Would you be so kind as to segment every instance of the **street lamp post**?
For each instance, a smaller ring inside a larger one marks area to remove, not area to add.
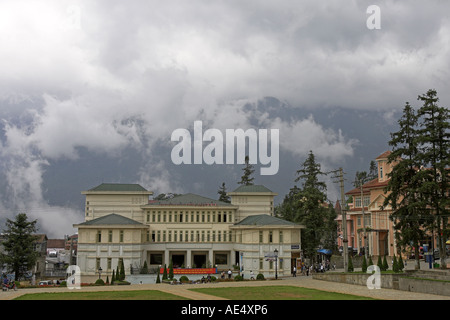
[[[277,268],[278,254],[278,250],[276,249],[274,250],[275,256],[275,278],[277,281]]]
[[[99,278],[100,280],[101,278],[102,269],[100,266],[98,270]]]

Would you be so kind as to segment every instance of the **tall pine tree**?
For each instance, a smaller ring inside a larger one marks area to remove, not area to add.
[[[231,202],[230,197],[227,195],[225,183],[224,181],[218,191],[219,197],[219,199],[217,200],[224,202],[229,203]]]
[[[252,175],[254,172],[255,171],[253,167],[254,166],[249,163],[249,156],[246,156],[245,159],[245,166],[242,170],[244,171],[244,173],[241,178],[241,181],[237,183],[246,186],[253,185],[254,176],[253,178]]]
[[[394,223],[394,227],[397,243],[401,246],[413,245],[415,249],[416,265],[416,269],[420,268],[419,253],[420,240],[424,238],[424,230],[422,226],[427,215],[424,203],[418,192],[421,183],[416,174],[417,170],[420,166],[418,159],[418,134],[417,130],[418,118],[414,110],[408,102],[407,102],[403,110],[403,116],[398,120],[399,131],[391,134],[391,139],[388,144],[394,148],[388,158],[388,162],[394,164],[392,171],[387,175],[390,179],[386,188],[387,196],[384,202],[384,206],[391,206],[392,210],[390,218]]]
[[[305,228],[302,232],[302,245],[305,255],[314,260],[319,246],[323,245],[328,232],[326,223],[329,218],[329,210],[326,204],[326,184],[318,179],[324,174],[321,170],[321,165],[317,163],[314,155],[311,150],[308,157],[303,164],[301,169],[297,170],[297,177],[294,181],[302,181],[302,187],[295,196],[297,210],[295,220],[303,224]]]
[[[439,98],[435,89],[429,89],[426,94],[418,96],[418,100],[423,102],[423,106],[418,110],[418,114],[421,119],[420,124],[419,135],[420,151],[419,155],[422,162],[430,170],[419,170],[422,181],[421,189],[422,193],[426,195],[428,203],[432,211],[433,217],[432,223],[429,226],[437,235],[441,261],[441,268],[446,269],[446,258],[445,241],[450,234],[450,230],[448,222],[449,211],[448,208],[450,204],[447,194],[448,188],[450,160],[450,126],[449,109],[438,105]]]
[[[34,249],[34,243],[36,239],[33,233],[36,232],[36,226],[37,220],[29,221],[27,216],[25,213],[21,213],[16,216],[14,220],[6,219],[6,230],[4,230],[4,240],[2,243],[3,249],[0,253],[0,265],[6,265],[8,272],[14,272],[16,281],[20,280],[25,273],[33,268],[38,257],[38,253]]]

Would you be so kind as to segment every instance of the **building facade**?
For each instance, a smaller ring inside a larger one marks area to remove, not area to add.
[[[140,268],[146,263],[150,270],[173,263],[174,267],[187,268],[216,267],[220,270],[237,269],[241,272],[262,273],[266,276],[273,276],[276,268],[279,276],[290,274],[292,267],[300,256],[300,234],[302,226],[274,217],[273,204],[275,193],[263,186],[242,186],[229,193],[231,204],[190,193],[163,200],[150,200],[152,193],[139,185],[121,184],[102,184],[83,193],[86,197],[85,222],[74,225],[78,230],[77,264],[80,268],[83,276],[95,276],[101,267],[102,274],[111,274],[122,260],[127,274],[134,268]],[[278,252],[278,264],[274,266],[273,255],[275,248]]]
[[[383,207],[384,200],[386,195],[384,190],[388,183],[388,175],[391,171],[395,163],[388,163],[388,157],[391,152],[387,151],[375,158],[378,168],[378,176],[374,179],[365,183],[360,188],[355,188],[347,192],[346,195],[352,197],[347,214],[347,220],[349,220],[348,245],[356,249],[359,253],[363,253],[366,247],[370,255],[379,256],[393,256],[396,252],[396,243],[394,235],[393,221],[391,221],[389,217],[392,212],[391,206]]]

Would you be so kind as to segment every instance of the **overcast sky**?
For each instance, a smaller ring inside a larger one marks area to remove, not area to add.
[[[172,132],[177,128],[191,129],[195,120],[202,120],[206,128],[228,129],[275,128],[280,130],[280,172],[274,176],[257,177],[257,182],[266,184],[280,194],[279,202],[293,184],[291,178],[312,149],[325,169],[347,168],[353,163],[366,164],[387,148],[386,133],[379,122],[394,125],[405,101],[417,106],[417,96],[432,88],[437,90],[442,104],[449,105],[450,21],[450,2],[442,0],[416,1],[273,1],[265,0],[243,1],[136,1],[63,1],[0,1],[0,214],[4,219],[22,211],[40,222],[40,230],[55,238],[73,232],[72,224],[82,222],[84,201],[79,193],[103,182],[139,183],[154,192],[193,192],[213,197],[221,181],[226,181],[230,192],[241,173],[241,166],[174,166],[170,158]],[[379,5],[381,29],[370,30],[366,24],[371,15],[365,12],[370,5]],[[354,115],[372,117],[361,120],[367,125],[355,130]],[[373,153],[361,155],[360,149],[370,147]],[[355,166],[346,169],[351,180]],[[340,117],[332,111],[347,113],[348,117]]]

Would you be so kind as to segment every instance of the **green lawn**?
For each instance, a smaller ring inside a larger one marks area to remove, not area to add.
[[[110,291],[88,292],[72,292],[50,293],[40,293],[26,294],[16,298],[15,300],[189,300],[183,297],[156,290],[132,290],[128,291]]]
[[[191,289],[190,290],[234,300],[375,300],[367,297],[329,292],[313,289],[291,286],[265,286],[261,287],[245,287],[223,288],[213,288]]]

